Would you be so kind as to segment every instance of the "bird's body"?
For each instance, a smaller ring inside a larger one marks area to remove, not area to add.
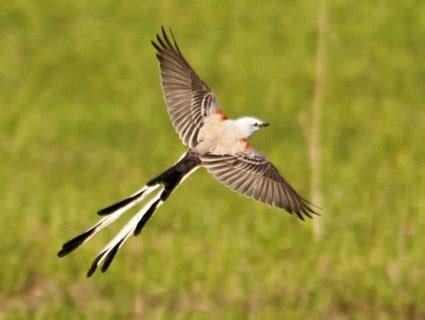
[[[222,154],[237,154],[246,151],[250,146],[248,139],[239,126],[237,121],[231,120],[220,114],[212,114],[206,121],[199,133],[199,141],[194,150],[201,155],[208,154],[208,153],[217,155]]]
[[[185,59],[173,37],[173,44],[166,33],[162,28],[162,38],[157,35],[157,42],[151,42],[157,51],[162,80],[162,86],[168,110],[172,123],[184,144],[188,146],[187,152],[171,167],[150,181],[133,195],[98,212],[102,217],[99,222],[78,236],[64,244],[58,255],[63,256],[71,252],[121,216],[125,212],[139,203],[156,190],[160,189],[130,220],[99,254],[94,261],[87,275],[92,275],[99,265],[103,262],[101,270],[106,271],[120,247],[132,234],[138,235],[159,206],[163,204],[176,187],[198,168],[205,167],[217,180],[233,190],[246,196],[297,215],[301,219],[305,216],[311,217],[311,213],[316,214],[309,203],[298,194],[285,180],[271,162],[251,146],[249,139],[254,132],[269,125],[253,117],[244,117],[234,120],[227,117],[220,108],[213,93],[197,75]]]

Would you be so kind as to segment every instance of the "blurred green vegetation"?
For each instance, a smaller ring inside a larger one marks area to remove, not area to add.
[[[315,242],[311,220],[303,223],[292,216],[233,194],[201,169],[182,185],[159,211],[140,237],[129,239],[108,272],[86,280],[85,273],[96,253],[119,230],[119,222],[64,260],[55,256],[62,243],[97,220],[96,210],[134,192],[141,184],[173,163],[184,150],[170,123],[162,98],[156,60],[150,41],[163,25],[172,27],[182,50],[195,69],[215,92],[225,111],[232,116],[253,115],[271,122],[273,126],[255,136],[252,143],[270,158],[295,188],[308,197],[310,178],[307,143],[299,118],[310,113],[314,86],[318,28],[318,4],[314,1],[168,1],[8,1],[0,3],[0,245],[0,318],[223,318],[425,318],[425,195],[425,5],[419,1],[327,1],[326,78],[322,115],[322,215],[323,237]]]

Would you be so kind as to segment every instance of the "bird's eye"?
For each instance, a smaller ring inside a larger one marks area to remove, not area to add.
[[[258,123],[254,123],[254,126],[258,127],[260,125]]]

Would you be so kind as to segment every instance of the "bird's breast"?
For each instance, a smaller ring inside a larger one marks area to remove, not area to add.
[[[199,148],[203,148],[202,153],[208,152],[214,154],[237,154],[245,151],[251,147],[248,140],[244,138],[240,130],[237,128],[232,120],[225,120],[219,116],[213,116],[208,118],[201,129],[199,135],[199,139],[200,143]]]

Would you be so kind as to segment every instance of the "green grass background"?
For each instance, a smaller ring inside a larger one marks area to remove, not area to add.
[[[310,181],[307,141],[299,119],[310,114],[314,88],[319,6],[317,1],[52,1],[11,0],[0,3],[0,318],[70,319],[77,318],[208,318],[212,319],[395,318],[425,318],[425,5],[420,1],[328,1],[326,5],[327,25],[325,35],[326,69],[322,119],[322,238],[315,242],[311,220],[303,223],[292,216],[233,194],[201,169],[174,193],[139,237],[130,239],[119,253],[109,272],[86,279],[85,274],[97,251],[110,240],[129,215],[64,260],[55,256],[62,243],[97,221],[96,210],[130,194],[150,178],[172,164],[184,150],[170,123],[162,98],[156,59],[150,42],[163,24],[172,28],[187,59],[215,92],[225,112],[231,116],[254,115],[273,124],[253,138],[253,144],[270,158],[293,185],[308,198]]]

